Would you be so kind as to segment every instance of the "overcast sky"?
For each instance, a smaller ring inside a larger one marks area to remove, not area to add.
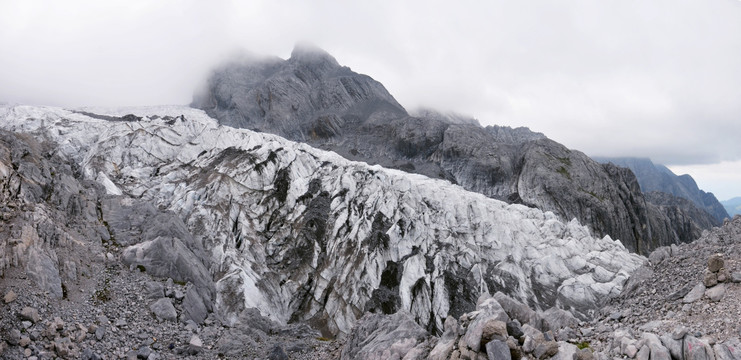
[[[475,116],[484,125],[526,126],[568,146],[591,155],[649,157],[681,173],[689,172],[705,190],[713,191],[721,200],[741,195],[741,51],[741,0],[461,1],[145,1],[4,1],[0,1],[0,102],[43,104],[63,106],[186,104],[211,67],[240,50],[287,58],[296,42],[309,41],[333,54],[341,64],[380,80],[406,109],[426,106]]]

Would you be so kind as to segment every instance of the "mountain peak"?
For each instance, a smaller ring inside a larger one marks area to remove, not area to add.
[[[328,63],[334,66],[339,66],[339,64],[335,58],[326,51],[312,43],[304,42],[300,42],[295,45],[290,57],[289,61],[305,63]]]

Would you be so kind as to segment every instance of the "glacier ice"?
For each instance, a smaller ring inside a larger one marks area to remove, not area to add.
[[[556,305],[586,319],[606,296],[618,294],[627,278],[645,259],[626,250],[618,240],[594,237],[575,220],[563,224],[552,213],[494,200],[444,181],[356,162],[272,135],[222,126],[200,110],[177,106],[85,110],[93,113],[120,116],[131,113],[142,118],[137,121],[110,121],[59,108],[20,106],[0,107],[0,127],[53,140],[64,155],[80,163],[87,178],[100,182],[109,193],[148,201],[179,216],[207,253],[216,288],[215,310],[229,322],[245,308],[257,308],[262,314],[282,323],[305,319],[329,334],[347,333],[365,311],[385,312],[406,311],[429,330],[440,333],[447,315],[457,316],[473,310],[480,294],[502,292],[541,311]]]

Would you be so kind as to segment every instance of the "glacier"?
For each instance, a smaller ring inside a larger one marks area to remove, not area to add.
[[[405,311],[430,332],[441,334],[445,318],[473,311],[480,295],[500,291],[540,311],[557,306],[587,320],[606,298],[617,295],[634,270],[646,259],[628,251],[617,239],[593,237],[578,221],[562,222],[553,213],[494,200],[444,181],[347,160],[334,153],[320,150],[276,136],[221,125],[200,110],[178,106],[68,110],[54,107],[4,106],[0,108],[0,127],[9,131],[28,133],[56,144],[55,151],[81,165],[85,178],[99,182],[110,196],[148,202],[160,209],[176,213],[207,255],[204,263],[215,285],[214,309],[227,323],[234,322],[243,309],[254,308],[277,322],[307,321],[328,335],[347,334],[366,311],[389,313]],[[134,259],[154,244],[134,241],[124,245],[123,255]]]

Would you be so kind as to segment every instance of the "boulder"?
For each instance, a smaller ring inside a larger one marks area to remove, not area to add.
[[[709,288],[715,286],[718,282],[718,274],[713,272],[707,271],[705,271],[703,279],[703,283],[706,288]]]
[[[671,360],[671,356],[670,352],[663,344],[661,340],[657,335],[650,333],[644,333],[642,337],[646,342],[650,350],[650,356],[651,360]]]
[[[40,320],[40,316],[38,310],[32,307],[25,307],[21,310],[20,315],[21,319],[31,321],[31,322],[36,323]]]
[[[693,287],[687,295],[683,298],[682,302],[686,304],[688,303],[692,303],[700,299],[701,299],[705,292],[706,288],[704,284],[703,283],[699,283],[694,287]]]
[[[57,268],[53,259],[43,251],[33,247],[29,251],[26,266],[26,271],[33,283],[37,285],[41,290],[46,291],[54,298],[63,298],[63,293],[61,279]]]
[[[714,254],[709,257],[707,263],[707,267],[710,272],[715,273],[719,272],[722,267],[723,269],[725,265],[724,262],[723,254],[717,253],[718,254]]]
[[[678,339],[669,334],[663,334],[660,338],[662,345],[668,350],[670,354],[673,359],[681,359],[682,355],[683,339],[684,335]]]
[[[548,329],[554,331],[568,327],[573,329],[579,327],[579,320],[575,318],[572,314],[567,311],[560,309],[556,307],[552,307],[541,314],[541,315],[548,327]]]
[[[486,353],[489,360],[511,360],[510,349],[506,342],[498,339],[490,340],[486,345]]]
[[[556,355],[559,351],[559,344],[555,341],[545,341],[536,345],[535,349],[532,354],[538,359],[545,359],[552,356]]]
[[[4,298],[4,302],[7,304],[12,302],[16,300],[17,299],[17,295],[16,294],[13,290],[9,290],[5,295]]]
[[[425,340],[428,335],[426,331],[413,321],[408,313],[401,311],[391,315],[367,313],[360,319],[353,330],[348,336],[340,357],[343,360],[348,359],[378,359],[403,358],[419,346],[425,346]]]
[[[144,284],[144,288],[145,296],[150,299],[157,299],[161,298],[165,296],[164,291],[164,286],[159,282],[155,281],[151,281]]]
[[[719,284],[707,290],[706,289],[705,294],[710,300],[714,302],[718,302],[721,301],[725,294],[726,290],[726,285],[724,284]]]
[[[458,324],[454,317],[448,316],[445,321],[444,326],[444,333],[438,341],[436,345],[429,354],[429,360],[445,360],[449,358],[454,348],[455,343],[458,338]]]
[[[693,336],[689,335],[684,338],[683,353],[683,359],[688,360],[710,360],[714,359],[714,355],[708,344],[705,343],[699,339],[698,339]]]
[[[177,313],[173,305],[171,300],[168,298],[161,298],[155,302],[150,305],[150,309],[154,315],[158,318],[169,321],[175,321],[177,318]]]
[[[187,289],[182,305],[183,305],[183,318],[186,320],[191,320],[197,324],[202,324],[208,315],[208,310],[195,286],[192,286]]]

